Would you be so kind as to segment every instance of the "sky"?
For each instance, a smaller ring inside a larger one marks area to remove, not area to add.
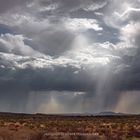
[[[140,113],[140,27],[140,0],[0,0],[0,111],[12,112],[41,113],[93,113],[105,111],[109,111],[129,113]]]

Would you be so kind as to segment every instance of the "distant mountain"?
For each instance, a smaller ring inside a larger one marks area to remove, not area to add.
[[[48,117],[59,116],[96,116],[94,117],[99,116],[133,116],[137,115],[135,116],[139,115],[140,117],[140,114],[131,114],[123,113],[119,113],[108,111],[103,111],[105,112],[95,113],[71,113],[57,114],[58,113],[54,114],[48,114],[38,113],[32,114],[20,113],[6,112],[0,112],[0,117],[3,117],[8,116],[6,117],[16,116],[16,117],[20,116],[24,117],[22,116],[27,117],[43,117],[50,116]]]
[[[106,112],[102,112],[95,114],[98,116],[110,116],[123,115],[128,115],[124,113],[119,113],[108,111]]]

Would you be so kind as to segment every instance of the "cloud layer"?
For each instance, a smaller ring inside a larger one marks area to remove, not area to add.
[[[140,66],[139,62],[140,54],[140,19],[139,15],[140,11],[139,0],[132,1],[130,0],[124,0],[123,2],[115,0],[59,0],[29,0],[23,1],[19,0],[15,0],[11,3],[9,0],[3,1],[0,1],[0,91],[1,105],[4,109],[0,108],[3,111],[12,111],[57,113],[82,112],[95,112],[107,110],[138,113],[140,108],[136,108],[134,112],[130,111],[140,104],[136,101],[140,96],[139,92],[140,88],[139,82],[140,76]],[[127,102],[123,104],[126,96]],[[70,106],[75,105],[75,110]],[[132,101],[128,99],[131,98],[132,93]],[[32,100],[36,100],[35,104]],[[19,108],[15,108],[18,104]]]

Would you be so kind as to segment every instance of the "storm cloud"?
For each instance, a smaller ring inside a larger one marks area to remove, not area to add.
[[[139,13],[140,11],[139,0],[132,1],[128,0],[124,0],[123,2],[115,0],[58,0],[27,0],[23,2],[19,0],[9,1],[2,1],[0,3],[0,99],[1,111],[28,112],[62,113],[79,112],[91,112],[91,113],[109,110],[113,111],[135,113],[139,113],[139,108],[135,108],[140,105],[137,100],[140,96],[139,92],[140,88],[140,66],[139,62],[140,54],[140,20]]]

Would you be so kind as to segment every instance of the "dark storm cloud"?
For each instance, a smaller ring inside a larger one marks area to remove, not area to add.
[[[44,1],[46,0],[42,0],[38,2],[41,4],[39,5],[45,6],[46,4],[46,6],[54,4],[56,5],[56,7],[55,11],[62,13],[65,12],[70,12],[75,11],[81,8],[82,9],[84,8],[88,10],[88,7],[90,10],[95,10],[103,7],[106,3],[106,1],[104,0],[85,0],[87,1],[81,0],[58,0],[60,1],[54,0],[50,0]],[[92,9],[89,8],[91,5],[92,7]]]
[[[16,91],[7,91],[5,92],[1,91],[0,94],[0,110],[4,112],[6,111],[7,112],[27,112],[27,107],[26,109],[29,93],[30,92],[18,90]]]
[[[71,32],[66,29],[64,29],[66,27],[62,27],[63,29],[53,29],[50,31],[47,30],[40,34],[38,38],[38,35],[35,36],[35,41],[32,43],[30,40],[29,43],[31,43],[32,47],[37,50],[43,53],[53,56],[58,56],[71,49],[71,44],[73,41],[75,37],[75,34]]]
[[[14,91],[19,91],[17,90],[26,91],[43,91],[52,90],[65,91],[63,90],[70,91],[86,91],[91,90],[95,87],[94,86],[95,79],[90,77],[84,70],[80,70],[79,73],[75,75],[75,71],[79,70],[79,69],[74,66],[69,66],[69,64],[62,66],[58,64],[57,65],[59,66],[52,65],[52,68],[33,68],[32,66],[28,66],[27,64],[27,68],[22,69],[18,68],[14,68],[14,63],[8,62],[7,66],[5,60],[3,60],[3,62],[1,58],[1,62],[0,75],[1,75],[0,82],[0,90],[1,92]],[[21,63],[23,62],[17,62],[17,63]],[[26,61],[24,62],[22,63],[26,63]],[[31,61],[33,60],[28,60]]]
[[[48,20],[40,19],[39,21],[39,17],[35,17],[33,18],[29,16],[26,20],[26,14],[25,18],[23,15],[19,15],[18,19],[16,20],[20,19],[21,23],[18,26],[14,18],[12,20],[11,16],[9,16],[9,20],[7,17],[8,22],[7,24],[11,26],[12,30],[17,34],[18,34],[22,33],[30,39],[25,42],[30,45],[30,47],[42,53],[53,56],[58,56],[62,54],[71,49],[72,44],[77,34],[77,31],[72,31],[67,27],[71,25],[65,25],[65,23],[69,19],[61,19],[62,17],[57,15],[56,13],[52,13],[53,17],[48,17],[49,15],[50,14],[46,13]],[[100,9],[102,4],[106,2],[102,0],[98,1],[93,0],[95,1],[90,0],[86,1],[79,0],[75,1],[64,0],[56,1],[55,0],[49,1],[45,1],[41,0],[43,1],[38,1],[41,6],[45,8],[46,6],[46,8],[53,4],[58,4],[58,7],[53,11],[63,11],[63,13],[69,13],[69,11],[73,11],[77,10],[81,8],[84,10],[84,8],[88,8],[92,3],[93,6],[93,12],[94,10],[94,4],[97,9],[98,9],[98,5]],[[15,51],[16,47],[12,53],[18,54],[22,54],[20,49],[16,50]],[[4,48],[3,49],[4,52],[8,52],[5,47],[0,49]],[[72,22],[71,22],[73,24],[77,24]],[[86,31],[89,27],[85,27],[87,28]],[[89,18],[87,16],[87,18],[85,20]],[[77,25],[77,29],[79,25]],[[32,6],[31,9],[33,8]]]
[[[89,71],[87,69],[83,70],[76,67],[78,66],[72,64],[72,62],[68,64],[61,64],[57,63],[57,65],[51,64],[48,60],[48,68],[42,67],[44,68],[35,68],[33,64],[35,59],[25,59],[19,61],[18,58],[13,61],[9,58],[6,62],[4,57],[1,57],[1,67],[0,71],[1,76],[0,83],[0,89],[1,93],[6,93],[8,96],[8,93],[15,95],[17,94],[14,94],[21,91],[27,93],[34,91],[38,92],[45,91],[55,91],[53,90],[60,91],[81,92],[85,92],[89,93],[83,96],[86,103],[90,95],[91,99],[95,98],[98,102],[102,101],[101,105],[97,103],[98,108],[100,109],[109,107],[115,104],[119,98],[119,94],[117,92],[119,89],[120,91],[119,86],[116,82],[121,82],[122,79],[118,80],[115,78],[119,77],[112,70],[116,67],[115,66],[108,71],[108,69],[103,66],[101,66],[97,68],[92,70],[92,72],[95,76],[92,77],[87,71]],[[25,68],[19,67],[23,65],[23,64],[27,64]],[[108,96],[112,98],[112,100],[109,99],[111,98],[107,98]],[[117,94],[112,94],[112,92],[116,93]],[[30,62],[28,65],[28,61]],[[13,57],[16,58],[16,56]],[[37,61],[34,62],[37,63]],[[104,91],[104,93],[101,92]],[[92,105],[92,100],[91,103]]]
[[[138,54],[134,56],[129,58],[127,63],[129,64],[129,67],[125,69],[124,70],[123,72],[118,75],[119,82],[116,84],[119,85],[118,89],[121,90],[131,90],[129,91],[136,90],[140,90],[140,79],[139,81],[140,77],[140,65],[138,61],[140,57],[140,54]]]
[[[12,9],[13,8],[15,8],[17,6],[23,6],[28,2],[31,0],[23,0],[25,1],[21,0],[11,0],[13,1],[9,0],[0,0],[0,13],[3,13],[8,11]]]
[[[83,104],[82,108],[89,111],[114,110],[116,106],[121,100],[125,92],[138,91],[140,90],[140,66],[139,62],[140,54],[140,28],[139,11],[140,13],[139,1],[123,0],[68,0],[37,0],[30,3],[27,1],[16,0],[12,1],[7,0],[5,1],[0,1],[0,13],[2,13],[0,20],[1,25],[0,28],[0,82],[0,97],[2,106],[6,105],[2,101],[9,103],[11,108],[7,107],[7,109],[15,111],[26,110],[23,104],[27,104],[28,97],[32,92],[37,93],[45,92],[47,101],[51,103],[46,105],[53,107],[52,104],[55,104],[59,106],[59,101],[65,103],[69,111],[74,102],[78,104],[78,109],[81,104],[79,102]],[[57,97],[51,93],[49,97],[48,95],[50,91],[56,91],[56,94],[61,93],[60,97]],[[72,102],[67,102],[69,96]],[[67,97],[62,93],[68,92]],[[136,104],[132,105],[132,108],[137,105],[137,100]],[[13,9],[17,10],[11,12],[9,11]],[[18,104],[19,108],[15,109]]]

